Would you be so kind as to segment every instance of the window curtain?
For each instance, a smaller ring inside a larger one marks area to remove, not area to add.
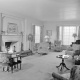
[[[35,25],[33,25],[33,41],[35,44]]]
[[[40,29],[40,42],[43,42],[43,39],[44,35],[43,37],[44,32],[43,34],[44,30],[44,26],[41,26]]]
[[[56,33],[57,37],[57,40],[59,40],[59,26],[57,26],[56,29],[57,35]]]
[[[78,34],[78,38],[80,41],[80,27],[79,25]]]

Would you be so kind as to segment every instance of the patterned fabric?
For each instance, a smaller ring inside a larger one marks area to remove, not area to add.
[[[8,63],[9,61],[9,57],[11,56],[6,53],[1,53],[0,56],[0,62],[4,63]]]
[[[78,65],[77,67],[76,65],[72,67],[70,73],[70,79],[68,80],[80,80],[80,66]]]

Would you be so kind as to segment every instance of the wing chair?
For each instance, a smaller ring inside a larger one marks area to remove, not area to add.
[[[49,43],[47,42],[44,42],[40,43],[38,47],[38,51],[36,51],[40,54],[47,54],[49,51]]]
[[[61,41],[55,40],[54,43],[54,49],[53,47],[54,51],[61,52],[62,50],[62,48]]]

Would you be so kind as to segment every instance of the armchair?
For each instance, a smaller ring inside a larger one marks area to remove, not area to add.
[[[62,50],[61,41],[55,40],[54,43],[54,51],[61,52]]]
[[[38,53],[44,55],[42,54],[47,54],[49,51],[49,43],[47,42],[44,42],[40,43],[38,47],[38,52],[37,50]]]

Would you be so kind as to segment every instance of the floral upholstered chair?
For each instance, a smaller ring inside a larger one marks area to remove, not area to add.
[[[48,54],[49,50],[49,43],[47,42],[43,42],[39,44],[37,52],[39,52],[37,53],[43,55]]]
[[[62,50],[62,48],[61,41],[57,40],[55,40],[54,43],[54,49],[53,47],[54,51],[59,52],[63,51]]]
[[[70,74],[65,73],[67,74],[64,76],[63,75],[65,74],[61,75],[57,74],[53,72],[52,75],[53,79],[50,80],[80,80],[80,66],[78,65],[76,65],[72,67],[70,71]],[[67,77],[68,74],[68,79]]]
[[[80,66],[78,65],[79,66],[74,66],[71,68],[70,75],[70,79],[68,80],[80,80]]]
[[[3,68],[3,72],[6,68],[6,71],[8,66],[9,60],[10,55],[6,53],[0,53],[0,64],[1,64]]]

